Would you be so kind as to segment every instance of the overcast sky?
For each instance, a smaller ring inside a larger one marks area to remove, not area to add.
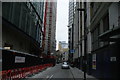
[[[68,24],[68,4],[69,4],[68,0],[57,0],[57,18],[56,29],[56,33],[57,47],[58,50],[58,42],[61,41],[66,41],[68,44],[68,26],[67,28]]]

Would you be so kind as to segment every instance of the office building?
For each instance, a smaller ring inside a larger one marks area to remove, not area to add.
[[[74,18],[75,8],[76,2],[69,1],[69,15],[68,19],[69,17],[68,21],[69,19],[68,24],[68,42],[69,46],[68,44],[69,50],[69,61],[72,62],[73,62],[73,55],[72,51],[74,50],[73,46],[74,42],[73,43],[74,39],[74,35],[73,37],[74,33],[73,34],[74,30],[74,24],[73,26],[74,22]]]
[[[102,2],[98,3],[92,2],[94,3],[90,3],[91,8],[90,11],[91,11],[90,26],[92,46],[92,71],[95,76],[105,78],[117,78],[118,76],[118,69],[119,71],[118,65],[118,61],[117,61],[120,56],[119,55],[119,51],[120,43],[119,45],[120,32],[119,34],[120,27],[119,23],[120,19],[120,3],[118,2],[106,2],[108,3]]]
[[[56,34],[55,36],[56,30],[56,16],[57,2],[47,2],[46,0],[45,4],[45,8],[44,13],[45,11],[44,18],[44,30],[43,43],[44,53],[50,55],[51,53],[55,53],[56,49],[56,38],[55,40]]]
[[[2,5],[2,48],[14,50],[22,52],[24,52],[32,54],[39,56],[41,54],[42,46],[42,31],[43,25],[42,27],[43,21],[43,16],[44,12],[43,11],[44,7],[44,3],[42,2],[3,2]]]
[[[69,47],[74,47],[72,48],[76,51],[75,52],[72,57],[73,57],[73,61],[78,65],[74,65],[76,66],[82,70],[98,78],[109,78],[109,79],[113,78],[114,79],[118,78],[119,74],[118,69],[119,71],[119,69],[118,63],[120,55],[119,57],[120,37],[120,15],[120,3],[118,2],[77,2],[76,4],[74,17],[73,38],[73,43],[71,46],[69,43]],[[72,37],[69,39],[70,40]]]
[[[62,55],[62,59],[63,61],[67,61],[68,59],[68,49],[69,51],[68,47],[68,43],[67,43],[64,41],[59,41],[58,45],[58,49],[61,55]]]

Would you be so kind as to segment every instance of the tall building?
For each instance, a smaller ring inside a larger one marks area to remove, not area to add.
[[[119,34],[120,28],[120,24],[119,26],[120,18],[120,3],[118,2],[112,2],[114,3],[109,2],[105,3],[106,2],[97,3],[99,2],[92,2],[94,3],[90,3],[91,18],[90,19],[90,26],[92,46],[92,50],[91,54],[92,58],[92,74],[98,77],[105,78],[112,78],[114,79],[119,77],[119,71],[118,73],[119,68],[118,63],[119,65],[118,60],[119,62],[118,58],[120,58],[119,54],[120,40],[120,32]]]
[[[73,33],[74,40],[74,44],[70,45],[75,51],[75,52],[73,55],[73,59],[79,66],[78,67],[83,70],[93,75],[98,78],[100,78],[111,79],[111,78],[115,79],[119,77],[119,65],[118,67],[119,61],[118,63],[120,56],[119,56],[120,38],[119,40],[120,36],[120,3],[118,2],[77,2],[76,4],[76,8],[74,16],[74,24],[73,29],[74,35]],[[78,58],[79,58],[80,56],[80,60],[76,58]],[[78,35],[76,35],[77,33],[78,31]],[[78,60],[76,62],[76,59]],[[79,44],[79,49],[78,47]]]
[[[44,18],[44,33],[43,40],[44,42],[43,43],[44,53],[50,55],[51,53],[55,53],[56,49],[56,39],[55,38],[56,34],[55,36],[56,30],[56,16],[57,2],[47,2],[46,0],[45,5],[45,9],[44,13],[45,11]]]
[[[72,62],[73,61],[72,57],[73,59],[73,53],[70,52],[73,50],[73,46],[74,42],[73,43],[74,39],[74,35],[73,37],[74,29],[74,25],[73,27],[74,22],[74,18],[75,8],[76,2],[73,2],[69,1],[69,15],[68,19],[69,17],[68,21],[69,19],[68,26],[68,37],[69,51],[69,61]]]
[[[64,41],[59,41],[58,48],[58,50],[62,50],[64,48],[68,48],[68,43],[67,43]]]
[[[85,42],[86,38],[85,37],[85,28],[88,28],[85,26],[88,26],[88,18],[89,16],[87,18],[87,19],[86,19],[85,18],[87,15],[85,12],[85,10],[87,3],[81,2],[76,2],[76,5],[74,10],[74,14],[73,18],[74,16],[73,20],[72,33],[72,35],[73,37],[71,46],[74,52],[72,58],[73,56],[73,61],[76,66],[77,67],[82,69],[84,67],[82,65],[84,61],[83,62],[84,55],[85,57],[85,52],[87,49],[88,48],[84,46],[86,45]],[[86,20],[87,20],[87,22],[85,23],[85,19]],[[88,7],[87,9],[89,9]],[[84,25],[86,24],[87,24],[87,25]],[[89,35],[88,37],[90,37]],[[90,42],[89,40],[88,42]]]
[[[58,49],[62,56],[62,60],[65,61],[69,60],[68,59],[68,49],[69,51],[68,47],[68,43],[67,43],[64,41],[59,41],[58,45]]]
[[[2,48],[16,50],[22,52],[24,52],[32,54],[39,56],[41,54],[42,42],[42,31],[43,25],[42,27],[43,21],[43,15],[44,3],[42,2],[3,2],[2,5]]]
[[[74,39],[73,43],[74,41],[73,48],[75,51],[73,55],[73,58],[74,62],[79,60],[78,59],[82,56],[82,51],[81,53],[82,48],[81,45],[82,43],[80,39],[82,36],[81,31],[82,33],[82,28],[81,23],[82,25],[81,20],[82,17],[80,17],[81,13],[78,9],[82,8],[81,7],[79,2],[76,2],[75,12],[74,17],[74,35],[73,33],[74,37]]]

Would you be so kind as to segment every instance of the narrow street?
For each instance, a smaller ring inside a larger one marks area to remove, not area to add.
[[[2,0],[0,3],[0,43],[0,80],[52,80],[56,79],[71,80],[120,80],[119,74],[120,74],[119,68],[120,60],[120,4],[120,0],[115,0],[111,1],[107,0],[53,0]],[[63,68],[70,68],[68,69],[61,69]]]
[[[70,67],[70,69],[61,69],[61,67],[62,63],[58,64],[56,64],[56,66],[48,68],[42,72],[39,72],[39,73],[27,78],[28,80],[31,79],[35,78],[36,79],[37,78],[43,80],[53,80],[57,78],[57,79],[61,78],[59,79],[65,79],[74,80],[78,79],[83,80],[84,73],[80,70],[79,69],[74,67],[75,68]],[[93,80],[94,77],[87,75],[86,74],[87,78],[91,79],[89,78],[92,78]]]
[[[72,69],[61,69],[61,64],[57,64],[55,67],[51,67],[42,72],[40,72],[40,73],[33,76],[31,77],[34,78],[74,78],[72,73],[71,70]]]

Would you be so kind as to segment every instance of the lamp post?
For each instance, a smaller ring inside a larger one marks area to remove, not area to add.
[[[86,56],[87,56],[86,51],[86,42],[87,36],[86,38],[86,33],[85,20],[85,14],[84,17],[84,55],[83,59],[84,71],[84,80],[86,80],[86,67],[87,63]],[[77,12],[82,11],[80,12],[84,11],[85,13],[85,9],[81,8],[76,9],[79,11]],[[79,28],[79,24],[78,22],[78,26]],[[79,14],[79,13],[78,12],[78,14]],[[78,15],[78,17],[79,17],[79,16]],[[78,19],[79,21],[79,18]],[[82,53],[81,52],[81,54],[82,54]]]

